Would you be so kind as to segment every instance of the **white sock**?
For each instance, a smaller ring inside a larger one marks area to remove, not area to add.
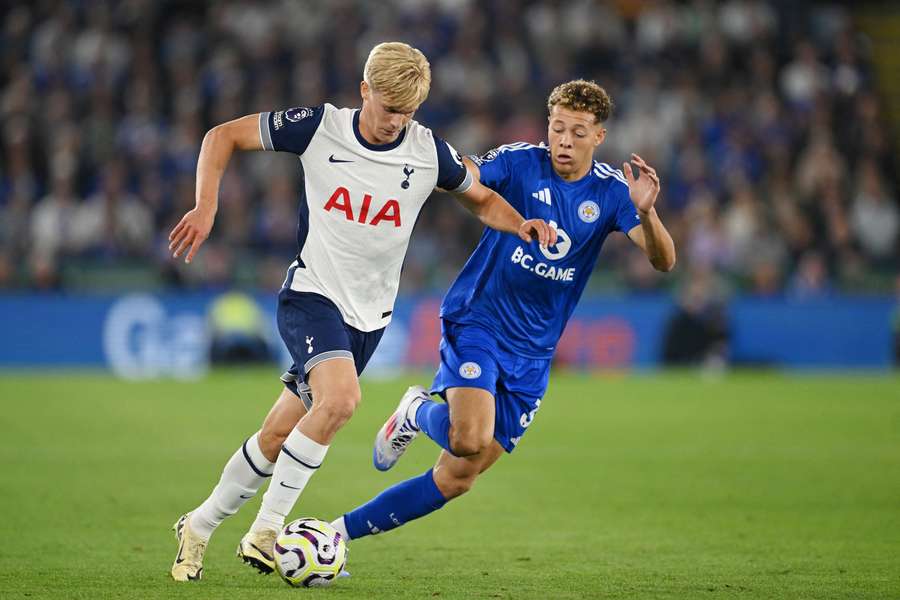
[[[225,466],[221,478],[209,497],[197,508],[192,513],[190,519],[190,527],[200,537],[207,540],[226,517],[233,514],[248,500],[253,497],[266,479],[271,476],[274,464],[267,460],[260,449],[257,431],[234,454]]]
[[[293,508],[302,490],[323,461],[329,446],[320,444],[305,435],[295,428],[286,439],[275,464],[272,480],[264,496],[260,510],[255,521],[251,526],[251,531],[272,530],[279,530],[284,526],[285,518]]]
[[[331,526],[335,528],[345,541],[349,541],[351,539],[347,531],[343,515],[337,519],[331,522]]]

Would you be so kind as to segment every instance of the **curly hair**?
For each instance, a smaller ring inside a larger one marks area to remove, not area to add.
[[[556,105],[575,111],[593,113],[598,123],[605,122],[609,117],[613,109],[613,103],[605,89],[593,81],[578,79],[561,84],[554,88],[548,98],[547,106],[549,112]]]

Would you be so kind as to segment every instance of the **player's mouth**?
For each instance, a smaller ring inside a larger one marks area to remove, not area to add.
[[[562,153],[556,154],[556,161],[561,164],[570,164],[572,161],[572,156],[568,154]]]

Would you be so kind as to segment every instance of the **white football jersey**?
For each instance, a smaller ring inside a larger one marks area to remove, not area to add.
[[[415,120],[410,122],[395,142],[383,145],[371,145],[359,133],[359,110],[323,105],[316,107],[300,107],[282,111],[260,113],[259,131],[263,149],[299,154],[302,168],[298,233],[298,256],[290,266],[284,286],[296,291],[317,293],[333,301],[348,325],[365,332],[382,328],[389,324],[398,288],[402,264],[413,228],[423,204],[435,187],[455,192],[464,192],[472,186],[472,179],[455,150]]]

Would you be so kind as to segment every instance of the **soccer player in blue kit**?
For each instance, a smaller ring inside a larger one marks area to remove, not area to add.
[[[605,90],[595,83],[577,79],[557,86],[549,97],[548,147],[519,143],[502,146],[467,164],[482,184],[500,193],[527,218],[543,218],[557,230],[557,245],[542,247],[485,228],[479,244],[446,295],[441,307],[442,331],[439,367],[429,393],[419,385],[409,389],[376,437],[373,459],[378,470],[390,469],[421,430],[443,449],[434,467],[423,474],[390,487],[371,500],[332,522],[347,540],[387,531],[439,509],[448,501],[470,490],[478,476],[494,464],[504,452],[512,452],[537,413],[548,383],[551,361],[556,345],[594,267],[603,242],[611,231],[621,231],[643,250],[656,270],[669,271],[675,266],[675,244],[653,208],[661,185],[655,170],[635,153],[630,158],[640,172],[638,177],[627,162],[620,171],[593,159],[593,151],[604,141],[611,102]],[[439,394],[446,402],[434,401],[429,394]]]

